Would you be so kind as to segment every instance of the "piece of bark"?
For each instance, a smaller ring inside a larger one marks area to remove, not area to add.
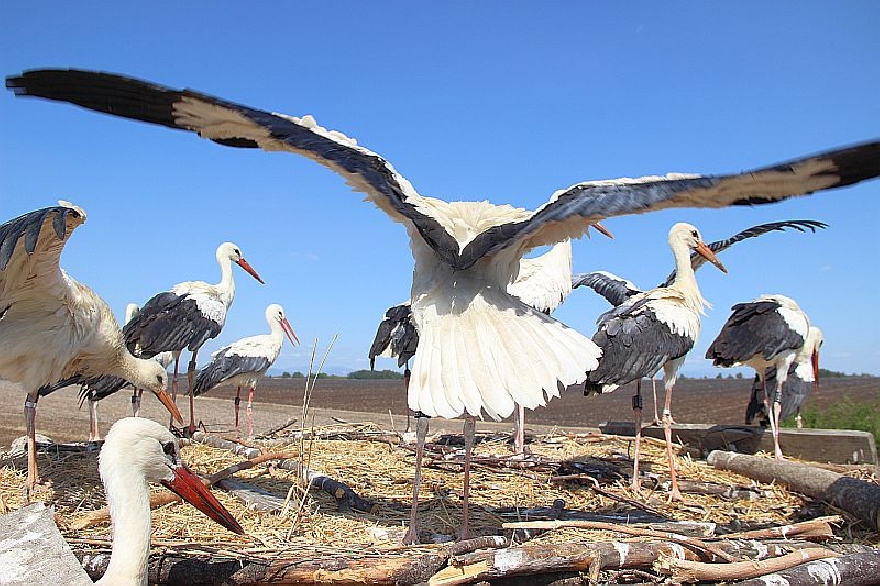
[[[197,430],[192,437],[193,440],[219,449],[226,449],[231,451],[235,454],[249,459],[254,458],[260,455],[261,450],[256,448],[247,447],[211,434],[207,434]]]
[[[872,530],[880,530],[880,485],[844,476],[838,473],[817,468],[796,462],[771,460],[766,458],[713,450],[707,460],[710,465],[738,473],[761,482],[783,484],[791,490],[814,498],[821,499],[851,514],[866,524]]]
[[[721,564],[711,564],[662,556],[654,565],[655,571],[664,575],[670,576],[674,582],[697,582],[701,581],[716,582],[729,582],[753,578],[793,567],[814,560],[838,556],[834,551],[824,548],[816,547],[801,549],[789,554],[765,560],[750,560]]]
[[[740,582],[737,586],[765,586],[769,584],[787,584],[791,586],[810,586],[817,585],[834,586],[844,584],[848,586],[865,586],[880,583],[880,548],[867,552],[846,555],[839,557],[812,561],[786,570],[763,576],[759,579]]]
[[[835,515],[787,525],[770,527],[755,530],[715,536],[719,539],[763,539],[779,537],[788,538],[795,536],[804,538],[823,539],[832,539],[834,536],[832,524],[841,524],[843,520],[840,516]]]
[[[221,584],[226,585],[285,584],[384,585],[413,584],[427,581],[446,561],[446,557],[430,554],[417,557],[374,557],[355,559],[339,557],[316,560],[299,558],[287,559],[214,559],[176,554],[165,554],[151,557],[149,565],[149,583],[164,586],[195,586]],[[109,559],[107,555],[84,555],[81,562],[93,579],[99,578],[105,570]]]

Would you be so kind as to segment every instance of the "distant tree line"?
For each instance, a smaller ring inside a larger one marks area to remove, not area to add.
[[[322,372],[317,374],[317,379],[332,378],[343,378],[367,380],[398,380],[403,379],[403,374],[397,371],[386,369],[384,370],[359,370],[350,372],[343,377],[339,377]],[[301,371],[288,372],[290,371],[283,371],[279,378],[286,378],[303,379],[307,376]]]

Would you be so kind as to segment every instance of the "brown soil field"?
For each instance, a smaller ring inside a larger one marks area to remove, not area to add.
[[[331,377],[318,380],[314,388],[306,425],[325,425],[339,419],[352,423],[372,422],[386,428],[405,429],[407,406],[402,380],[358,380]],[[606,421],[627,421],[631,419],[631,396],[635,385],[629,385],[615,392],[595,397],[584,397],[580,387],[572,386],[546,406],[526,413],[527,428],[533,432],[541,432],[554,427],[573,431],[579,428],[593,428]],[[672,411],[678,423],[740,424],[748,401],[750,379],[682,379],[676,384]],[[79,408],[77,389],[67,388],[40,399],[37,411],[37,431],[59,442],[82,440],[88,438],[88,412],[86,407]],[[289,378],[266,378],[259,383],[255,396],[253,415],[257,432],[301,416],[305,380]],[[847,397],[854,402],[880,402],[880,378],[839,378],[822,380],[820,392],[811,396],[807,404],[821,408]],[[209,431],[225,431],[232,428],[234,388],[220,386],[204,396],[196,397],[196,414]],[[23,407],[25,392],[20,388],[0,381],[0,446],[9,445],[12,439],[24,434]],[[100,416],[102,433],[117,419],[130,414],[130,392],[122,391],[100,402]],[[165,410],[148,392],[143,398],[142,415],[161,421],[167,421]],[[432,422],[432,431],[461,432],[461,422],[436,418]],[[642,386],[646,406],[645,415],[651,417],[651,382],[646,380]],[[509,428],[510,422],[495,423],[488,421],[480,424],[482,428]],[[188,418],[188,402],[184,396],[179,401],[184,418]],[[662,402],[662,382],[657,381],[658,398]],[[247,394],[243,390],[242,423]]]

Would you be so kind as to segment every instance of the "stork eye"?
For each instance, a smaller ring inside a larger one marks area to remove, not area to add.
[[[692,230],[691,233],[691,234],[694,238],[698,238],[699,236],[698,232],[696,230]]]
[[[176,455],[176,449],[174,443],[170,441],[162,444],[163,452],[167,455],[174,459],[175,459]]]

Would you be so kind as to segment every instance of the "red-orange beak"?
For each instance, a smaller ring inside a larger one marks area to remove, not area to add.
[[[614,239],[613,234],[605,227],[601,223],[597,222],[591,225],[595,228],[598,232],[611,239]]]
[[[236,261],[239,266],[255,278],[259,282],[264,285],[265,283],[258,274],[244,258],[241,258],[237,261]]]
[[[811,363],[813,371],[814,379],[814,391],[817,392],[819,391],[819,352],[818,348],[813,351],[811,358]]]
[[[282,317],[280,321],[283,330],[287,336],[293,346],[297,346],[299,344],[299,340],[291,326],[286,318]]]
[[[696,246],[695,249],[699,254],[714,265],[724,273],[728,273],[728,271],[717,257],[717,256],[704,242],[700,241]]]
[[[163,390],[156,393],[157,397],[166,408],[175,420],[182,425],[183,421],[182,417],[177,406],[173,400],[170,394]]]
[[[216,498],[199,477],[189,470],[186,466],[180,465],[172,469],[174,474],[172,480],[163,480],[162,484],[177,494],[213,520],[236,534],[244,535],[245,531],[231,514]]]

